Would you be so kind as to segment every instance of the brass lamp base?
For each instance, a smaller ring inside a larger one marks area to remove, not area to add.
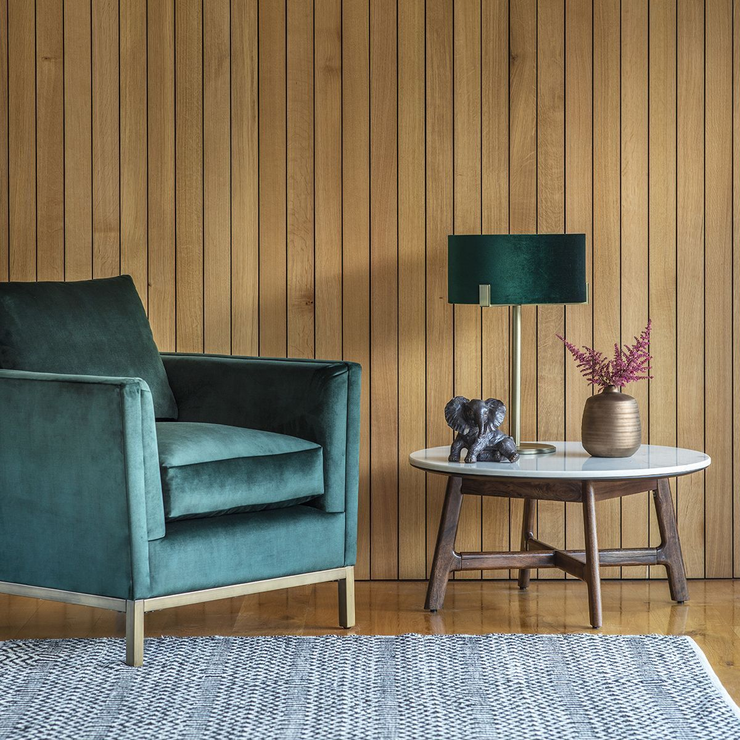
[[[548,444],[536,442],[523,442],[517,445],[517,450],[520,455],[530,455],[551,454],[555,452],[556,450],[555,446]]]

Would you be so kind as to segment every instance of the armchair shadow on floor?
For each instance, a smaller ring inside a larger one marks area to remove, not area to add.
[[[349,362],[250,358],[194,354],[159,354],[140,300],[129,276],[68,283],[0,283],[0,516],[0,592],[125,611],[128,665],[143,664],[144,613],[176,606],[325,581],[339,582],[339,621],[344,628],[353,626],[359,448],[360,366]]]

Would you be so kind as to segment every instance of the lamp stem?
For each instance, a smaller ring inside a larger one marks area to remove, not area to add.
[[[510,413],[510,433],[518,447],[521,442],[521,309],[521,305],[512,305],[512,314],[511,361],[511,390]]]

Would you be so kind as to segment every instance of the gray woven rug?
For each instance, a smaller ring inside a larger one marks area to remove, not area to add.
[[[0,738],[49,739],[125,738],[200,739],[263,738],[273,740],[364,738],[428,738],[432,739],[497,738],[512,740],[629,739],[740,738],[740,717],[695,644],[689,637],[572,635],[401,636],[249,637],[162,638],[147,640],[144,668],[125,667],[122,639],[9,641],[0,644]]]

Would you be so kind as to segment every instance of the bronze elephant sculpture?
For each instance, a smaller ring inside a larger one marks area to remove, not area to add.
[[[445,408],[445,418],[448,424],[457,434],[452,444],[449,457],[449,462],[459,462],[462,449],[467,449],[464,463],[518,461],[519,455],[515,442],[511,437],[500,431],[499,426],[503,422],[506,412],[506,407],[499,399],[490,398],[485,400],[475,399],[470,400],[463,396],[456,396],[448,402]]]

